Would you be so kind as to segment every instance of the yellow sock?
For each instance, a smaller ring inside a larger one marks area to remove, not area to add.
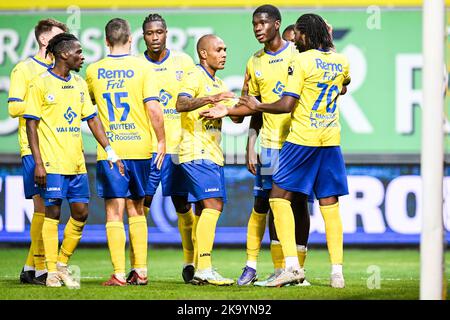
[[[34,268],[34,260],[33,249],[33,245],[31,241],[30,246],[25,263],[25,267],[26,266]]]
[[[58,253],[58,243],[59,245],[58,236],[58,228],[59,220],[49,218],[45,218],[42,229],[42,234],[45,252],[46,266],[48,272],[57,272],[56,265]]]
[[[134,262],[131,266],[135,269],[147,269],[147,258],[148,236],[148,232],[147,221],[146,216],[135,216],[133,217],[129,217],[129,225],[130,241],[132,244],[132,250],[134,254]]]
[[[198,222],[200,218],[201,217],[194,214],[193,220],[192,233],[192,241],[194,249],[194,265],[196,269],[198,265],[198,253],[197,238],[196,234]]]
[[[73,254],[75,250],[78,245],[81,238],[83,229],[86,223],[84,220],[84,222],[78,221],[70,217],[68,222],[66,225],[64,232],[64,237],[61,246],[57,261],[62,263],[67,264],[70,258]]]
[[[327,243],[331,264],[343,264],[343,229],[341,219],[339,212],[339,203],[335,204],[326,206],[320,206],[320,210],[322,214],[325,224],[326,237]]]
[[[215,235],[215,230],[217,222],[221,212],[213,209],[206,208],[202,210],[202,213],[198,222],[196,233],[197,242],[198,250],[198,269],[200,270],[207,269],[212,267],[211,258],[211,254],[213,247]]]
[[[45,217],[44,213],[35,212],[32,219],[30,233],[31,234],[32,246],[34,261],[34,265],[36,270],[45,270],[45,253],[42,235],[42,229]]]
[[[130,264],[132,269],[135,269],[135,259],[133,246],[131,234],[129,229],[129,239],[130,257]],[[144,216],[147,217],[150,209],[151,208],[147,207],[144,206],[143,208],[144,212]]]
[[[106,228],[108,245],[115,274],[125,274],[125,251],[126,237],[123,222],[119,221],[114,221],[112,222],[106,222]]]
[[[180,233],[182,244],[184,259],[184,264],[189,264],[194,262],[194,248],[192,238],[192,234],[194,215],[191,208],[188,212],[184,213],[177,213],[178,217],[178,228]]]
[[[274,269],[280,269],[284,268],[284,257],[281,244],[277,241],[271,241],[270,248]]]
[[[256,262],[260,251],[261,243],[264,233],[266,225],[266,220],[267,214],[263,213],[258,213],[253,209],[248,223],[247,232],[247,260]]]
[[[305,263],[307,253],[307,249],[306,246],[300,245],[298,245],[297,248],[297,252],[299,264],[301,268],[303,268]]]
[[[295,236],[295,222],[291,206],[291,202],[285,199],[279,198],[269,198],[270,206],[274,216],[274,222],[276,229],[277,235],[282,247],[284,257],[297,257],[296,241]]]

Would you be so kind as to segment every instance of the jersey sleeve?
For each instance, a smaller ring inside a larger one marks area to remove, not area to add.
[[[144,103],[150,101],[159,101],[159,88],[155,73],[151,67],[147,68],[146,69],[143,80],[143,101]]]
[[[23,117],[27,119],[40,120],[42,113],[42,107],[44,100],[44,96],[43,91],[40,85],[39,80],[41,78],[35,78],[29,83],[28,90],[25,102],[26,105]]]
[[[82,79],[81,78],[82,89],[81,93],[81,97],[80,97],[82,105],[81,112],[81,117],[82,121],[86,121],[96,116],[97,114],[96,110],[90,98],[88,86],[86,82]]]
[[[93,68],[91,64],[87,69],[86,72],[86,81],[88,89],[89,96],[92,102],[95,103],[95,98],[93,84],[93,76],[92,78]]]
[[[247,63],[245,79],[247,80],[248,90],[248,95],[255,96],[259,96],[261,95],[259,86],[257,82],[253,65],[253,57],[251,57]],[[244,85],[245,87],[245,82]]]
[[[15,117],[22,116],[25,110],[25,104],[24,102],[27,90],[27,85],[26,76],[23,69],[18,65],[11,71],[10,81],[10,85],[8,101],[8,111],[11,117]]]
[[[200,91],[201,79],[199,76],[199,72],[195,69],[197,68],[194,68],[187,72],[187,73],[184,77],[182,86],[180,92],[178,96],[186,96],[190,98],[199,96]]]
[[[350,72],[349,68],[350,69],[348,60],[345,57],[343,65],[343,74],[344,78],[343,85],[346,86],[351,82]]]
[[[303,88],[305,77],[305,67],[300,61],[300,59],[293,59],[290,63],[288,67],[288,74],[287,83],[284,91],[282,96],[291,96],[299,100],[301,92]]]

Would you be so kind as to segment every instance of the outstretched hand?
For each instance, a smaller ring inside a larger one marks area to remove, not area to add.
[[[245,106],[250,109],[255,111],[259,111],[258,109],[258,105],[261,103],[253,96],[242,96],[239,98],[239,102],[238,105],[242,105]]]
[[[228,109],[225,105],[218,103],[216,103],[213,107],[206,110],[201,111],[199,114],[205,118],[208,119],[219,119],[224,117],[228,115]]]

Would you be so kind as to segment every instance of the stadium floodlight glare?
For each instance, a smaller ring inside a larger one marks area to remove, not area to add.
[[[445,299],[446,291],[444,285],[444,259],[443,200],[444,140],[444,95],[442,90],[443,86],[445,23],[445,7],[444,0],[423,0],[423,62],[422,87],[423,91],[421,169],[423,188],[422,209],[422,226],[420,252],[421,260],[420,289],[420,300],[436,300]]]

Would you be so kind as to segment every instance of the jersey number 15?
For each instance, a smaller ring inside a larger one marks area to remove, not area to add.
[[[115,108],[122,108],[124,109],[122,115],[120,119],[120,122],[126,121],[128,115],[130,111],[130,105],[127,103],[120,100],[123,98],[127,98],[129,93],[125,92],[117,92],[115,93],[114,94],[114,105],[111,98],[111,93],[105,93],[102,95],[105,99],[107,103],[108,113],[110,123],[111,122],[115,122]]]

